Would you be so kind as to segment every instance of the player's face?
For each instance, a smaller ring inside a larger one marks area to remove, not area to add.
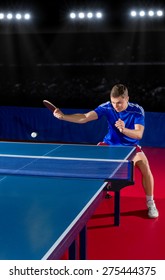
[[[118,112],[124,111],[127,107],[128,105],[128,98],[129,100],[128,96],[124,97],[121,96],[116,98],[112,97],[111,98],[111,103],[114,109]]]

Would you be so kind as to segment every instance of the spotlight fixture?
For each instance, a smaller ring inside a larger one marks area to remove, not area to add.
[[[76,13],[75,12],[71,12],[70,14],[70,18],[73,19],[77,18],[76,17]]]
[[[163,15],[163,11],[162,10],[158,10],[156,13],[158,17],[162,17]]]
[[[24,16],[25,21],[26,20],[30,20],[31,16],[29,13],[25,13]]]
[[[153,10],[149,10],[148,13],[149,16],[152,17],[153,17],[155,13],[154,12]]]
[[[17,20],[21,20],[22,16],[20,13],[17,13],[15,16],[15,17]]]
[[[145,15],[145,11],[143,10],[142,9],[139,13],[140,18],[141,17],[144,17]]]
[[[13,14],[12,13],[8,13],[6,16],[8,20],[11,20],[13,18]]]
[[[21,21],[26,21],[31,19],[31,14],[29,13],[21,12],[23,13],[19,12],[1,12],[0,10],[0,21],[9,21],[13,22],[15,19],[18,23],[18,21],[23,22]]]
[[[4,13],[0,13],[0,20],[3,20],[4,18]]]
[[[92,12],[88,12],[87,14],[87,18],[91,19],[92,17],[93,19],[93,13]]]
[[[84,12],[80,12],[79,11],[78,16],[80,19],[84,19],[85,17],[85,16]]]
[[[132,17],[136,17],[137,16],[137,12],[133,10],[133,11],[130,12],[130,14]]]
[[[159,17],[162,17],[163,15],[163,10],[154,10],[156,9],[144,10],[146,9],[139,10],[133,9],[135,10],[130,11],[130,16],[136,18],[147,18],[147,17],[151,18],[155,18],[155,19]]]
[[[75,19],[78,20],[99,20],[99,19],[103,18],[103,13],[101,11],[97,11],[89,10],[90,11],[84,10],[86,11],[80,10],[82,11],[71,11],[69,14],[69,18],[73,20]]]
[[[102,13],[101,12],[97,12],[96,14],[96,18],[99,18],[97,19],[102,18]]]

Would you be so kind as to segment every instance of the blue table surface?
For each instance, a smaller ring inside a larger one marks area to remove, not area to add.
[[[96,193],[100,189],[102,189],[103,182],[92,180],[83,180],[65,179],[47,178],[24,176],[10,176],[4,177],[0,176],[0,225],[1,229],[0,238],[0,259],[42,259],[50,248],[73,221],[83,209]]]
[[[110,159],[119,159],[123,160],[128,158],[132,154],[132,150],[135,150],[135,147],[129,146],[101,146],[87,145],[83,145],[75,144],[77,145],[67,144],[57,144],[35,143],[30,143],[4,142],[0,142],[0,154],[4,154],[27,155],[42,156],[62,157],[66,157],[70,158],[75,157],[89,158]]]
[[[62,234],[68,231],[71,224],[82,216],[81,214],[95,198],[98,193],[101,192],[105,184],[103,180],[77,179],[64,179],[47,177],[21,176],[12,176],[0,176],[0,229],[0,259],[9,260],[28,259],[42,259],[52,246],[55,248]],[[108,147],[76,145],[70,145],[30,143],[16,143],[0,142],[0,154],[39,155],[74,157],[78,157],[82,154],[84,158],[106,158],[125,159],[132,153],[132,147]]]

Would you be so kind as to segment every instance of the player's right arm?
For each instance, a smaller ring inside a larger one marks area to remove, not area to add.
[[[90,121],[97,120],[98,118],[98,116],[96,112],[94,111],[89,111],[88,113],[80,114],[79,113],[75,114],[65,114],[58,108],[56,108],[53,113],[54,116],[60,120],[64,120],[70,122],[77,123],[81,124],[86,123]]]

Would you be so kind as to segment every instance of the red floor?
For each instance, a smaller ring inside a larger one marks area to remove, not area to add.
[[[164,166],[165,162],[165,149],[161,148],[145,148],[144,151],[148,157],[155,181],[155,200],[160,214],[157,219],[148,219],[147,214],[145,196],[141,184],[141,177],[137,169],[135,173],[135,178],[136,182],[134,186],[130,186],[121,190],[121,219],[119,228],[113,225],[113,217],[111,213],[113,213],[113,198],[103,201],[88,224],[88,259],[93,260],[103,259],[107,260],[111,259],[116,260],[124,260],[135,259],[144,260],[148,259],[165,260],[165,224],[164,220],[165,212],[165,189],[164,178],[165,170]]]

